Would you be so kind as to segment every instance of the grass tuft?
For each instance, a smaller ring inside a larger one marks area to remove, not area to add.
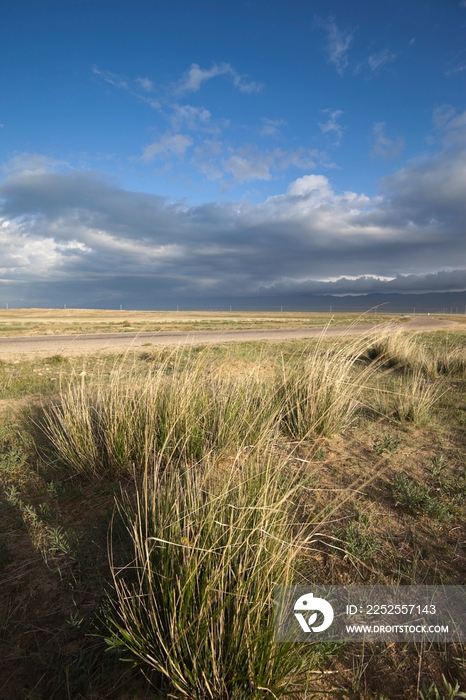
[[[311,670],[315,673],[318,654],[313,645],[276,644],[273,640],[273,615],[272,594],[274,584],[292,584],[295,573],[295,562],[310,538],[293,531],[289,513],[298,487],[292,478],[283,474],[277,479],[276,465],[265,455],[257,455],[244,463],[238,459],[223,473],[217,465],[192,468],[156,470],[139,485],[135,505],[125,498],[120,502],[133,546],[130,567],[111,562],[116,599],[107,619],[111,632],[109,643],[125,648],[169,683],[171,697],[197,699],[285,697],[306,691]]]
[[[167,356],[156,368],[145,366],[142,371],[135,365],[126,370],[123,362],[116,363],[107,373],[103,367],[89,382],[84,372],[62,389],[59,400],[46,408],[44,430],[59,460],[79,473],[95,477],[107,473],[131,473],[134,465],[141,466],[154,463],[161,459],[198,461],[215,451],[235,451],[242,445],[260,442],[270,429],[275,411],[272,392],[256,370],[238,379],[212,371],[207,362],[208,354],[204,352],[192,358],[180,351]]]
[[[369,334],[361,338],[351,338],[339,343],[328,343],[323,336],[293,361],[282,362],[277,391],[282,414],[281,424],[285,432],[294,439],[303,439],[315,436],[330,436],[349,424],[358,408],[362,405],[366,382],[377,371],[377,364],[366,365],[358,360],[373,336]]]

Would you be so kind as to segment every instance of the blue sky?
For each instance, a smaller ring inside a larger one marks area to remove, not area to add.
[[[0,302],[18,306],[69,304],[153,308],[186,300],[211,305],[219,298],[301,293],[361,293],[372,291],[466,290],[466,0],[407,1],[346,0],[181,0],[5,1],[2,6],[0,133]]]

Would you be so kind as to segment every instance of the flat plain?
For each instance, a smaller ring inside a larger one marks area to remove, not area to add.
[[[370,312],[366,314],[337,313],[329,314],[306,312],[267,312],[167,311],[98,310],[90,309],[1,309],[0,314],[0,337],[18,335],[67,334],[166,331],[221,330],[226,329],[295,328],[325,325],[329,323],[341,325],[352,323],[357,318],[359,323],[380,323],[400,318],[400,314],[381,314]]]
[[[215,312],[194,313],[134,312],[134,319],[130,312],[123,322],[116,311],[103,312],[74,310],[28,310],[0,312],[0,357],[10,357],[45,356],[62,353],[74,356],[93,353],[100,351],[104,353],[119,352],[151,346],[190,345],[269,340],[296,340],[317,337],[322,333],[329,337],[341,335],[349,336],[363,333],[382,324],[403,327],[407,330],[432,330],[456,326],[450,318],[436,318],[426,315],[412,317],[404,315],[350,314],[321,314],[305,313],[291,314],[237,313],[219,314]],[[454,317],[464,322],[464,317]]]

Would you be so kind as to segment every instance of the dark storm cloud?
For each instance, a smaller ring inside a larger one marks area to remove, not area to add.
[[[375,293],[417,293],[436,292],[459,291],[466,290],[466,270],[454,270],[449,272],[443,271],[436,273],[416,275],[398,275],[393,279],[388,280],[367,276],[362,276],[355,279],[350,279],[343,277],[337,280],[327,282],[308,280],[288,280],[284,279],[267,287],[267,293],[272,294],[318,294],[339,295],[350,294],[355,295]]]
[[[290,184],[286,192],[255,205],[247,202],[208,203],[194,207],[154,195],[124,190],[111,181],[91,172],[49,172],[46,167],[24,167],[18,172],[7,175],[0,188],[1,205],[0,238],[0,284],[6,288],[15,281],[29,298],[35,285],[53,298],[54,289],[66,290],[81,284],[85,293],[110,297],[123,293],[178,295],[212,298],[221,293],[235,296],[270,293],[283,290],[338,294],[377,291],[422,291],[466,288],[464,270],[453,272],[466,258],[466,148],[461,127],[450,128],[443,151],[401,169],[383,182],[380,195],[372,199],[349,192],[337,195],[323,175],[307,175]],[[444,267],[450,271],[432,275]],[[395,278],[384,281],[375,277]]]

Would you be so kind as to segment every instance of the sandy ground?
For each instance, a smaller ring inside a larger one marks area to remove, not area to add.
[[[114,333],[50,336],[25,336],[0,338],[0,357],[6,359],[30,356],[48,356],[56,354],[69,355],[80,355],[99,351],[116,352],[147,346],[180,345],[271,340],[275,341],[312,338],[317,337],[323,333],[330,338],[345,335],[357,335],[370,332],[371,326],[367,324],[358,324],[347,327],[283,329],[267,330],[235,330],[213,331],[171,332]],[[397,325],[397,329],[416,331],[447,329],[451,330],[456,329],[461,330],[465,327],[452,321],[436,319],[423,316],[411,320],[401,326]],[[380,325],[374,328],[381,329]]]

